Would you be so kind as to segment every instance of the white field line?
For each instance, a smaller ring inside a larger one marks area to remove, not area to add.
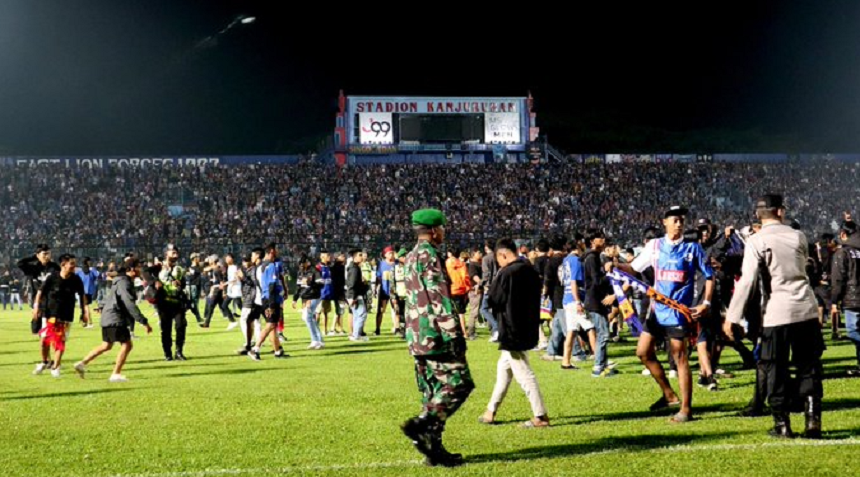
[[[367,470],[387,468],[408,467],[422,465],[423,460],[410,460],[405,461],[332,465],[233,469],[206,469],[198,471],[156,473],[117,474],[110,477],[213,477],[268,473],[285,474],[308,472],[319,472],[345,470]],[[650,449],[624,448],[619,448],[583,454],[571,454],[582,457],[624,453],[626,452],[659,454],[664,453],[719,451],[732,450],[747,450],[802,447],[860,446],[860,439],[850,438],[842,440],[804,440],[778,441],[763,443],[736,444],[692,445],[681,445]],[[509,462],[503,460],[493,462]]]

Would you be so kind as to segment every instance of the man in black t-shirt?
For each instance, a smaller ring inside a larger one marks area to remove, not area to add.
[[[546,354],[540,358],[548,361],[562,360],[565,339],[567,334],[563,304],[564,287],[559,278],[559,270],[566,256],[566,250],[567,240],[561,236],[555,236],[550,244],[550,254],[542,273],[543,295],[549,298],[553,311],[553,319],[551,325],[551,331]]]
[[[472,282],[472,288],[469,292],[469,314],[467,330],[467,339],[472,340],[477,338],[476,329],[476,323],[480,317],[480,310],[483,297],[482,266],[483,253],[481,247],[476,247],[472,249],[470,260],[467,265],[468,274]]]
[[[51,373],[54,378],[59,378],[62,357],[65,351],[65,345],[71,325],[74,321],[75,301],[79,300],[85,322],[90,322],[90,314],[84,291],[83,281],[75,274],[76,264],[75,255],[65,254],[60,257],[60,272],[51,274],[47,277],[37,295],[34,311],[37,315],[41,312],[45,319],[45,326],[40,333],[42,340],[42,362],[35,367],[34,374],[41,374],[49,365],[49,356],[51,345],[54,349],[54,358]]]
[[[21,286],[20,282],[17,278],[13,277],[10,283],[10,309],[13,310],[16,302],[19,308],[19,311],[23,311],[23,302],[21,298]]]
[[[43,328],[42,317],[36,310],[35,302],[38,292],[49,275],[55,272],[59,272],[60,268],[56,263],[51,261],[51,250],[49,246],[45,244],[39,244],[36,248],[36,254],[22,259],[18,262],[17,266],[25,275],[30,294],[27,300],[34,310],[31,327],[32,334],[38,334],[39,330]]]
[[[832,258],[837,248],[835,240],[835,235],[831,233],[826,233],[821,235],[820,241],[816,244],[817,254],[821,267],[821,274],[819,284],[814,290],[819,310],[819,317],[823,328],[826,324],[828,316],[828,312],[831,308],[831,291],[830,274],[832,266]],[[831,316],[831,336],[834,341],[840,339],[839,328],[839,316]]]
[[[10,293],[9,292],[12,279],[11,274],[7,271],[3,272],[0,272],[0,303],[2,303],[3,309],[5,311],[7,307],[8,302]]]
[[[25,299],[34,310],[31,322],[31,332],[36,336],[45,325],[43,318],[35,309],[35,303],[38,292],[47,278],[50,274],[59,271],[59,266],[55,263],[51,261],[51,251],[49,246],[45,244],[38,244],[34,255],[21,259],[17,264],[18,268],[22,271],[25,276],[24,290],[26,295]]]
[[[221,310],[221,314],[230,322],[227,329],[231,330],[238,325],[230,309],[226,300],[227,277],[226,271],[219,262],[217,256],[210,256],[208,266],[204,269],[203,274],[206,285],[205,290],[207,293],[206,305],[204,313],[204,323],[200,326],[203,328],[209,328],[216,306]]]
[[[537,244],[536,250],[537,252],[537,256],[534,261],[533,265],[538,274],[542,282],[544,279],[544,273],[546,265],[549,259],[548,253],[549,255],[550,248],[548,240],[544,239],[540,239]]]

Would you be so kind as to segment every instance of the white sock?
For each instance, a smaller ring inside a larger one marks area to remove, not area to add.
[[[247,343],[248,337],[248,325],[247,321],[240,323],[240,328],[245,342]]]

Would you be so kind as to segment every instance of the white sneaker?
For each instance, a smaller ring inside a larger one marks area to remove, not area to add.
[[[54,368],[56,369],[51,369],[51,376],[54,378],[59,378],[61,377],[61,373],[59,368]]]
[[[641,374],[644,376],[650,376],[651,374],[650,370],[646,368],[642,370]]]
[[[538,351],[543,351],[547,349],[548,347],[548,343],[540,343],[536,349]],[[498,339],[496,336],[496,341],[498,341]]]
[[[47,368],[48,370],[48,363],[39,363],[35,368],[32,374],[35,375],[41,375]]]
[[[85,376],[85,365],[81,362],[79,362],[74,365],[74,369],[77,374],[83,379]]]
[[[324,348],[325,346],[324,342],[317,342],[316,347],[313,349],[318,350],[320,350]]]
[[[490,343],[497,343],[499,339],[499,334],[498,332],[494,332],[489,340]]]
[[[332,330],[327,333],[326,336],[330,337],[337,336],[337,334],[336,332]]]
[[[614,369],[616,366],[617,368],[617,363],[613,361],[609,360],[607,363],[607,367],[611,369]]]
[[[314,341],[312,341],[308,347],[307,348],[307,349],[312,350],[320,349],[316,346],[318,346],[318,342]]]
[[[670,370],[668,374],[669,379],[673,379],[677,378],[677,371],[673,370]]]
[[[125,376],[117,374],[113,374],[109,379],[110,384],[111,383],[123,383],[128,382],[128,380]]]
[[[227,331],[230,331],[238,327],[239,323],[234,321],[229,324],[227,328]]]
[[[349,337],[349,341],[352,342],[360,342],[360,339],[350,335]]]

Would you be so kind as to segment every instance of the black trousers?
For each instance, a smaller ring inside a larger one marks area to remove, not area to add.
[[[236,315],[241,315],[241,311],[243,307],[242,298],[240,297],[234,297],[230,298],[228,297],[225,301],[225,305],[229,310],[232,305]]]
[[[176,332],[176,353],[182,353],[185,344],[187,323],[185,313],[185,308],[183,304],[178,304],[167,302],[159,304],[157,308],[160,322],[162,346],[165,356],[172,356],[171,350],[173,342],[172,332],[174,327]]]
[[[396,300],[398,312],[396,314],[398,321],[398,326],[400,330],[405,330],[405,310],[406,300],[405,298],[395,297],[394,300]]]
[[[243,308],[243,314],[247,313],[247,315],[245,323],[240,323],[240,326],[246,326],[247,332],[247,339],[245,345],[246,349],[249,349],[257,343],[253,343],[254,329],[253,323],[263,317],[264,310],[263,307],[252,303],[251,308]]]
[[[766,372],[770,406],[775,413],[787,413],[791,411],[792,401],[809,396],[823,398],[823,388],[822,381],[823,371],[820,359],[825,347],[819,323],[816,319],[788,325],[764,328],[762,334],[761,364]],[[791,380],[789,367],[793,365],[796,370],[796,380]]]
[[[206,301],[204,325],[209,326],[216,307],[220,308],[222,315],[231,322],[235,321],[234,316],[229,308],[228,303],[224,298],[223,294],[219,293],[213,297],[209,296]]]
[[[192,313],[195,317],[198,323],[202,322],[202,318],[199,309],[200,290],[199,286],[193,285],[188,287],[189,295],[189,302],[190,300],[189,308]]]

